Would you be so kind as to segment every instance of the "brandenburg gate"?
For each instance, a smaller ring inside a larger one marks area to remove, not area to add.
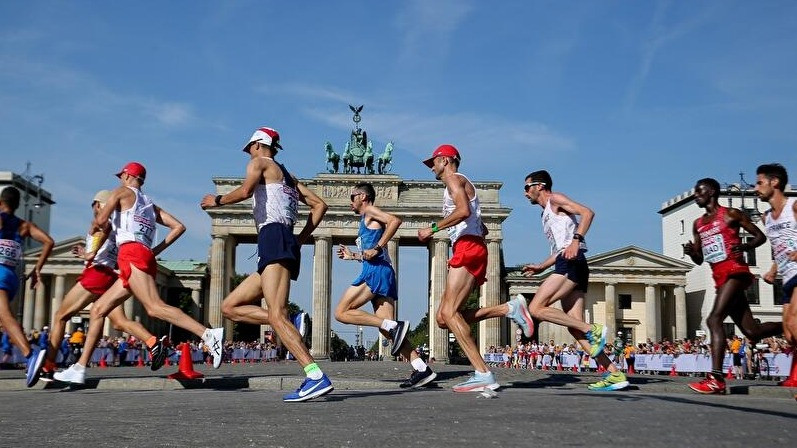
[[[418,229],[427,227],[441,218],[444,186],[440,181],[405,180],[394,174],[349,174],[323,173],[314,178],[299,180],[330,205],[326,215],[308,243],[314,245],[313,265],[311,354],[318,358],[328,357],[330,348],[331,274],[333,252],[338,244],[353,245],[358,233],[359,217],[351,211],[349,195],[356,184],[365,181],[370,182],[376,190],[376,204],[384,210],[400,217],[403,223],[387,247],[397,275],[401,275],[399,256],[399,246],[425,246],[428,250],[428,295],[430,355],[438,361],[448,361],[449,330],[437,328],[435,316],[445,284],[450,247],[450,242],[445,231],[436,233],[428,243],[421,243],[417,237]],[[230,290],[231,279],[235,272],[235,248],[237,244],[256,243],[257,233],[253,219],[251,199],[240,203],[206,210],[212,219],[212,243],[210,259],[210,287],[207,306],[207,318],[212,326],[222,325],[221,302]],[[488,251],[487,281],[480,289],[480,306],[489,306],[505,302],[507,298],[507,291],[502,278],[502,224],[512,210],[501,205],[499,199],[500,182],[474,182],[480,199],[483,220],[489,231],[486,240]],[[498,346],[508,339],[508,321],[503,318],[480,322],[478,343],[483,354],[490,345]],[[239,186],[243,179],[219,177],[213,179],[218,194],[224,194]],[[307,207],[301,205],[294,233],[299,234],[307,219]]]

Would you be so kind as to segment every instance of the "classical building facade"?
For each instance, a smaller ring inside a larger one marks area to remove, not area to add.
[[[417,231],[440,219],[444,187],[442,182],[407,180],[391,175],[320,174],[316,178],[300,180],[329,204],[329,210],[313,235],[314,252],[312,273],[306,272],[301,275],[312,275],[312,355],[319,358],[328,357],[330,347],[331,275],[333,249],[339,244],[352,245],[358,233],[359,218],[351,213],[349,195],[357,183],[367,181],[373,184],[379,206],[384,210],[401,216],[403,223],[387,248],[396,268],[397,277],[401,275],[399,267],[399,246],[427,246],[429,257],[429,277],[430,344],[431,355],[441,362],[448,359],[449,332],[438,328],[433,317],[438,306],[446,280],[450,243],[446,232],[438,232],[429,243],[418,242]],[[234,253],[237,243],[256,243],[256,231],[252,216],[251,199],[240,203],[207,210],[212,222],[212,242],[210,262],[210,286],[207,308],[207,319],[213,327],[223,324],[220,303],[229,291],[231,277],[235,274]],[[481,287],[480,302],[481,306],[490,306],[506,301],[506,296],[502,292],[502,224],[511,211],[499,203],[500,182],[474,182],[480,201],[483,221],[489,230],[487,238],[488,254],[488,281]],[[482,349],[500,343],[508,327],[506,322],[494,319],[481,323],[479,344]],[[242,178],[214,178],[217,194],[225,194],[241,184]],[[307,220],[307,207],[300,207],[300,215],[294,230],[297,234]]]
[[[612,332],[621,331],[628,340],[642,343],[648,338],[655,341],[665,338],[671,340],[684,338],[688,335],[686,292],[686,274],[693,265],[634,246],[629,246],[588,257],[590,279],[584,305],[586,322],[606,324]],[[530,302],[543,281],[553,273],[552,269],[529,278],[522,276],[521,267],[507,268],[506,286],[511,297],[522,293]],[[533,338],[541,341],[570,342],[574,340],[565,327],[548,323],[538,324]]]
[[[694,337],[696,331],[708,331],[705,322],[714,303],[715,289],[710,267],[707,263],[697,266],[683,252],[682,245],[693,238],[693,222],[705,212],[694,203],[694,190],[692,189],[676,196],[663,203],[659,211],[662,221],[663,252],[666,256],[683,261],[691,267],[686,276],[686,291],[689,314],[688,319],[689,337]],[[745,254],[755,279],[747,293],[753,315],[764,322],[776,322],[782,320],[782,306],[780,284],[771,285],[764,282],[760,277],[772,266],[771,247],[768,241],[763,245]],[[719,201],[720,205],[743,209],[750,215],[756,225],[763,230],[760,214],[770,207],[759,200],[750,186],[729,185],[721,190]],[[725,321],[729,334],[742,334],[729,318]],[[785,192],[787,196],[797,196],[797,191],[788,185]],[[742,229],[741,237],[746,240],[753,237]]]

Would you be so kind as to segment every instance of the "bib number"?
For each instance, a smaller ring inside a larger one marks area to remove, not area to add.
[[[702,240],[702,249],[704,261],[711,263],[717,263],[726,260],[728,257],[725,248],[725,244],[723,236],[720,234],[715,234],[703,239]]]

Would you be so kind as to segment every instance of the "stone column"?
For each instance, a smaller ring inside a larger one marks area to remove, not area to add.
[[[646,337],[655,342],[659,340],[660,331],[659,312],[659,301],[656,292],[656,286],[648,283],[645,287],[645,308],[646,330]]]
[[[486,281],[480,288],[481,297],[479,299],[479,303],[480,307],[492,307],[500,304],[501,292],[501,241],[497,239],[492,239],[487,241],[488,256],[487,265]],[[485,354],[490,346],[499,346],[501,342],[501,324],[504,319],[498,319],[492,318],[479,322],[479,330],[478,347],[481,354]]]
[[[222,324],[221,303],[226,294],[227,280],[228,274],[225,269],[226,267],[226,249],[228,237],[222,236],[214,235],[212,240],[211,251],[209,297],[207,311],[207,318],[211,327],[217,327]]]
[[[331,276],[332,239],[328,236],[319,236],[315,238],[313,276],[313,316],[311,354],[315,359],[325,359],[329,357],[331,328],[330,324]]]
[[[24,293],[25,299],[23,309],[23,319],[22,321],[23,331],[27,332],[33,330],[34,318],[34,310],[35,298],[38,291],[44,289],[44,285],[40,283],[36,289],[32,289],[32,280],[28,279],[25,283],[25,288]]]
[[[436,321],[436,314],[439,307],[442,296],[444,290],[448,272],[447,262],[449,249],[449,241],[446,239],[438,239],[434,238],[430,243],[430,306],[429,318],[430,352],[430,357],[434,357],[437,362],[448,362],[449,347],[448,330],[438,328]]]
[[[222,300],[230,293],[231,289],[232,278],[235,273],[235,257],[237,242],[234,237],[226,237],[225,247],[224,284]],[[219,326],[223,326],[225,329],[225,339],[232,340],[234,327],[234,322],[228,319],[224,319],[219,308],[218,317]]]
[[[204,321],[203,316],[202,310],[202,306],[201,289],[198,287],[191,289],[191,296],[193,304],[193,315],[194,319],[201,323]]]
[[[128,319],[133,320],[140,321],[134,315],[134,299],[130,296],[123,304],[123,309],[125,314]],[[126,337],[130,336],[127,332],[122,334]]]
[[[45,284],[42,283],[36,290],[34,312],[33,329],[41,329],[45,324],[45,320],[47,316],[46,311],[46,300],[45,296],[46,290]]]
[[[49,322],[54,322],[55,314],[60,307],[62,303],[64,297],[65,291],[65,275],[60,274],[55,277],[53,297],[51,304],[50,313],[50,318]]]
[[[605,283],[605,325],[607,325],[610,331],[616,332],[617,328],[617,320],[616,316],[617,304],[616,283],[610,282]]]
[[[398,290],[399,247],[399,241],[397,237],[389,241],[387,247],[388,254],[390,258],[396,275],[397,289]],[[387,347],[384,343],[385,339],[381,332],[378,335],[378,348],[380,357],[384,359],[390,359],[390,354],[391,348],[388,343]],[[396,300],[394,303],[394,312],[393,319],[398,320],[399,313],[398,309],[400,301]],[[418,322],[410,322],[411,331]]]
[[[684,286],[675,286],[674,290],[675,308],[675,325],[676,329],[675,334],[675,338],[683,340],[688,337],[687,330],[687,318],[686,295]]]

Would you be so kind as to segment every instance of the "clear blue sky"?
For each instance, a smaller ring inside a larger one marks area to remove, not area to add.
[[[145,163],[149,172],[146,189],[159,204],[186,222],[189,231],[164,257],[206,259],[209,245],[209,218],[197,206],[202,195],[213,190],[212,176],[242,176],[247,157],[239,150],[256,126],[267,125],[279,129],[286,150],[279,156],[298,177],[311,177],[323,169],[323,141],[330,140],[340,149],[352,125],[347,104],[365,104],[363,124],[379,153],[389,139],[395,141],[395,172],[406,179],[434,179],[421,162],[439,143],[454,143],[464,155],[461,170],[474,179],[504,181],[501,200],[514,211],[505,223],[507,265],[541,260],[547,253],[537,210],[524,201],[521,189],[525,173],[543,168],[553,173],[554,188],[595,209],[597,218],[587,238],[593,254],[632,244],[656,251],[661,247],[660,204],[706,176],[733,183],[741,170],[752,181],[757,164],[780,160],[797,179],[795,121],[797,106],[797,4],[791,1],[613,2],[508,1],[495,4],[472,1],[343,2],[209,1],[137,2],[0,2],[0,169],[21,172],[29,160],[56,199],[51,230],[57,240],[84,233],[88,218],[87,201],[97,189],[115,186],[113,174],[129,159]],[[416,262],[426,265],[425,254],[417,250],[402,251],[402,317],[416,322],[425,313],[425,293],[410,281]],[[356,273],[357,266],[335,264],[333,302]],[[292,300],[308,309],[311,273],[307,263]],[[238,270],[252,269],[251,248],[240,248]]]

